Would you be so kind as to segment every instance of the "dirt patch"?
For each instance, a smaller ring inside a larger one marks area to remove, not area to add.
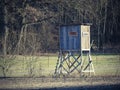
[[[28,88],[32,89],[49,88],[59,88],[74,87],[84,87],[91,86],[89,87],[95,86],[99,86],[114,85],[120,85],[120,79],[119,75],[118,77],[108,76],[110,77],[88,77],[84,78],[86,77],[82,78],[0,78],[0,89],[30,89]]]

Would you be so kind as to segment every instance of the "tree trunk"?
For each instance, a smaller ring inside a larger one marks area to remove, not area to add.
[[[3,74],[5,78],[6,76],[6,67],[5,69],[6,65],[7,53],[7,44],[8,34],[8,32],[9,34],[7,25],[8,23],[7,12],[7,8],[5,4],[4,7],[4,30],[5,28],[4,39],[3,50],[4,60],[3,58],[4,62],[4,65],[2,69],[3,69]]]
[[[105,11],[104,22],[103,35],[103,47],[104,47],[105,41],[105,35],[106,29],[106,25],[107,13],[107,2],[106,0],[105,7]],[[103,49],[104,52],[104,48]]]

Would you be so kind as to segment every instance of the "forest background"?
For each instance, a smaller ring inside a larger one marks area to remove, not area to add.
[[[59,26],[63,24],[77,24],[88,23],[92,23],[91,30],[91,40],[94,40],[93,47],[92,45],[92,50],[96,52],[119,53],[120,51],[120,4],[120,0],[0,0],[0,54],[5,56],[10,54],[29,55],[29,54],[36,55],[39,53],[44,53],[49,52],[53,53],[58,51],[59,49]]]

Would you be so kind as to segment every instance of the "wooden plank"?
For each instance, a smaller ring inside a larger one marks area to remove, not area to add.
[[[81,25],[81,49],[84,51],[90,51],[90,26]]]

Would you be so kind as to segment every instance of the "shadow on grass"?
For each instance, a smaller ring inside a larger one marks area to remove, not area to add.
[[[69,87],[61,87],[47,88],[29,88],[23,89],[21,88],[17,89],[19,88],[15,89],[7,89],[3,88],[5,89],[0,89],[1,90],[120,90],[120,84],[117,84],[113,85],[104,85],[90,86],[83,86]]]

